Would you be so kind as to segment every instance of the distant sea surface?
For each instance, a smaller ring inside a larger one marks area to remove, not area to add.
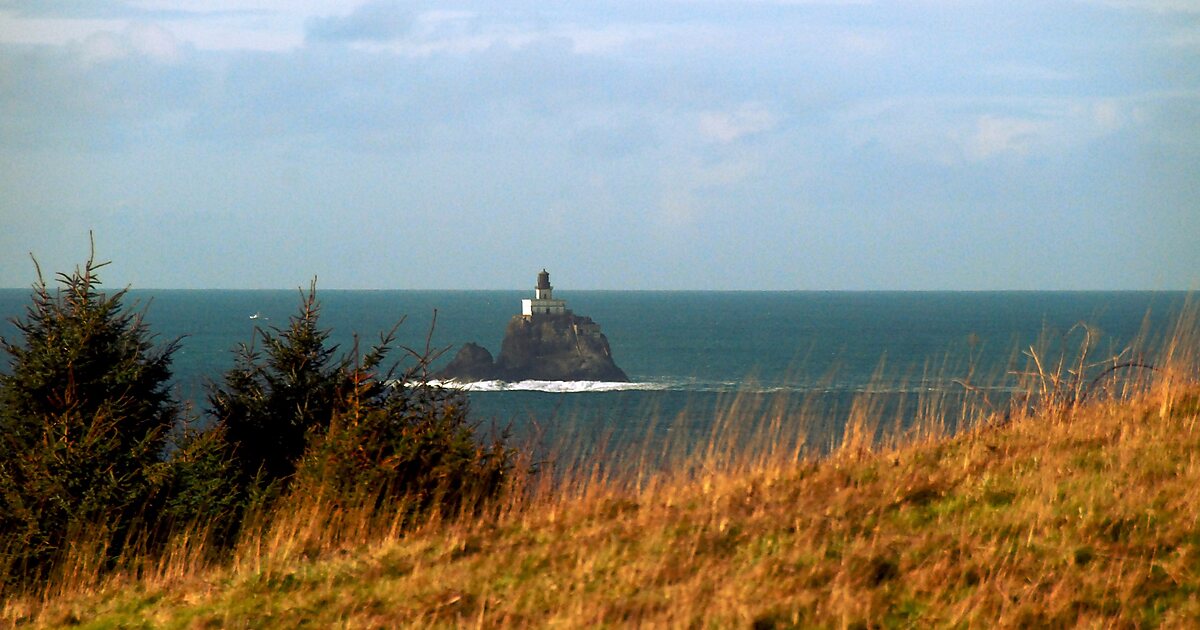
[[[1187,299],[1182,292],[667,292],[559,290],[555,296],[567,300],[569,308],[598,322],[610,343],[614,359],[633,383],[476,383],[467,386],[475,418],[509,427],[518,435],[537,430],[552,433],[565,423],[630,439],[684,420],[693,432],[704,435],[714,413],[738,391],[766,392],[827,401],[835,409],[866,389],[905,395],[938,388],[953,389],[972,363],[998,387],[1007,371],[1023,368],[1018,351],[1043,338],[1061,337],[1082,321],[1102,333],[1097,356],[1115,353],[1131,341],[1146,322],[1159,334]],[[322,323],[342,349],[351,350],[357,333],[363,350],[402,318],[398,343],[417,349],[449,347],[436,366],[446,363],[462,343],[475,340],[497,356],[508,319],[519,310],[525,291],[319,291]],[[205,384],[233,366],[233,348],[253,340],[255,327],[284,327],[300,305],[300,291],[132,290],[126,299],[130,307],[146,311],[146,320],[161,341],[182,337],[181,348],[174,356],[174,371],[179,398],[193,403],[197,414],[204,409]],[[31,298],[28,290],[0,289],[0,336],[19,338],[10,318],[22,315]]]

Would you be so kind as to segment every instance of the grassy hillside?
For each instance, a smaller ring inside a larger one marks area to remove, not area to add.
[[[716,432],[712,452],[677,468],[618,481],[580,471],[564,487],[530,487],[527,496],[485,516],[433,523],[401,536],[386,522],[309,497],[295,498],[287,517],[243,542],[233,562],[207,563],[202,550],[181,545],[178,555],[145,564],[138,575],[61,585],[41,598],[15,598],[3,608],[4,622],[41,626],[126,627],[216,627],[569,626],[835,627],[1152,625],[1200,625],[1200,394],[1196,386],[1195,347],[1177,341],[1148,376],[1077,405],[1087,381],[1042,368],[1027,385],[1035,404],[1026,412],[981,418],[975,427],[950,438],[928,431],[891,446],[870,446],[871,413],[858,414],[839,450],[819,460],[795,460],[793,448],[762,448],[753,456],[721,452],[722,434]],[[758,443],[777,446],[791,423],[776,417]],[[736,403],[726,426],[737,422]]]

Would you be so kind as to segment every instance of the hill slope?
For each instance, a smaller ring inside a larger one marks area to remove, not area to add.
[[[644,624],[730,627],[962,625],[1189,624],[1200,623],[1200,400],[1194,390],[1035,415],[951,438],[874,452],[846,448],[823,461],[793,464],[770,461],[672,480],[660,475],[634,489],[611,483],[584,484],[578,492],[546,495],[496,517],[431,526],[406,536],[320,538],[329,520],[297,519],[318,529],[308,544],[299,524],[286,536],[264,537],[254,552],[242,551],[233,566],[204,567],[176,558],[139,578],[114,581],[94,592],[76,591],[51,598],[37,614],[36,625],[199,627],[579,626]],[[18,601],[4,611],[10,622],[32,611]]]

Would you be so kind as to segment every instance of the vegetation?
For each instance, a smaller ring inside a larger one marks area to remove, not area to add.
[[[371,359],[320,372],[341,383],[327,423],[308,424],[306,446],[268,508],[249,512],[239,535],[218,555],[197,526],[131,568],[59,579],[47,588],[7,598],[0,619],[17,625],[102,627],[689,626],[735,627],[1088,626],[1195,626],[1200,620],[1200,328],[1193,315],[1154,348],[1144,340],[1140,352],[1092,361],[1090,333],[1078,350],[1052,362],[1044,348],[1028,348],[1029,368],[1016,374],[1022,388],[1011,404],[973,407],[954,419],[936,397],[917,405],[919,423],[901,434],[882,430],[892,423],[869,393],[852,407],[839,447],[818,457],[805,457],[806,427],[824,424],[823,409],[741,397],[718,420],[710,443],[669,467],[610,477],[599,463],[550,476],[524,476],[504,444],[482,445],[461,431],[468,411],[454,394],[419,388],[386,394]],[[229,440],[226,427],[196,439]],[[485,503],[447,497],[501,497]],[[193,473],[210,465],[196,456]],[[497,495],[506,482],[518,491]],[[198,445],[191,453],[217,452]]]
[[[431,353],[406,349],[417,361],[401,375],[394,375],[394,368],[380,372],[394,339],[395,329],[381,336],[380,342],[360,358],[356,351],[335,359],[337,348],[328,346],[329,331],[321,329],[314,282],[286,329],[258,330],[265,358],[248,345],[238,347],[236,364],[212,390],[209,397],[221,442],[223,459],[231,467],[228,492],[239,514],[257,510],[257,516],[269,515],[275,501],[297,483],[295,493],[305,497],[324,496],[343,504],[373,509],[398,500],[406,503],[406,517],[419,517],[433,510],[455,510],[501,493],[517,454],[500,439],[486,446],[479,443],[468,417],[465,394],[423,384]],[[220,538],[227,543],[233,541],[229,527]],[[241,517],[226,521],[240,525]]]
[[[846,440],[844,448],[819,461],[796,461],[781,454],[712,458],[672,472],[647,475],[639,482],[592,477],[589,470],[576,471],[574,486],[531,486],[529,496],[494,515],[436,521],[406,533],[371,527],[318,498],[299,502],[289,522],[250,539],[230,565],[178,560],[139,578],[115,578],[97,591],[74,591],[41,604],[9,605],[10,619],[28,615],[48,626],[86,621],[85,627],[154,626],[350,627],[463,626],[493,627],[626,625],[752,627],[1063,626],[1184,626],[1200,620],[1200,495],[1195,490],[1200,479],[1200,394],[1192,372],[1155,373],[1133,397],[1092,401],[1061,414],[1043,409],[958,434],[865,450]],[[727,417],[725,428],[745,418]]]
[[[139,572],[148,564],[183,549],[210,559],[226,559],[247,523],[267,529],[292,502],[276,506],[290,492],[302,497],[326,497],[344,508],[371,515],[385,505],[405,504],[404,517],[394,525],[407,527],[432,514],[477,508],[504,491],[518,454],[500,438],[487,445],[477,440],[463,394],[428,386],[422,378],[431,355],[409,351],[417,363],[400,375],[380,368],[390,349],[394,330],[363,356],[334,357],[338,348],[327,346],[328,332],[319,328],[315,282],[286,329],[258,330],[265,357],[246,344],[236,350],[236,365],[211,390],[212,409],[207,424],[185,416],[169,391],[170,361],[178,340],[157,349],[140,313],[125,311],[122,292],[102,294],[94,256],[79,270],[58,277],[61,288],[53,293],[39,275],[26,318],[15,322],[24,342],[2,340],[11,364],[0,380],[0,585],[9,591],[99,580],[115,569]]]
[[[0,376],[0,584],[44,579],[54,567],[63,565],[72,546],[90,561],[106,567],[122,549],[136,523],[150,515],[159,500],[164,474],[161,456],[169,432],[180,418],[180,408],[168,392],[171,356],[177,346],[174,341],[154,350],[150,333],[139,314],[128,312],[123,304],[124,290],[108,296],[97,292],[99,264],[90,259],[81,269],[57,276],[63,289],[53,294],[39,274],[26,318],[17,322],[25,344],[1,340],[3,350],[11,356],[9,371]]]

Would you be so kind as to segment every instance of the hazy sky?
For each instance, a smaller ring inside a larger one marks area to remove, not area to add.
[[[68,269],[85,258],[93,229],[99,257],[114,261],[104,281],[139,288],[295,288],[316,275],[323,288],[529,288],[545,266],[558,289],[1200,289],[1200,0],[1185,0],[539,1],[349,2],[326,0],[0,0],[0,286],[25,287],[33,281],[32,251],[47,272]]]

